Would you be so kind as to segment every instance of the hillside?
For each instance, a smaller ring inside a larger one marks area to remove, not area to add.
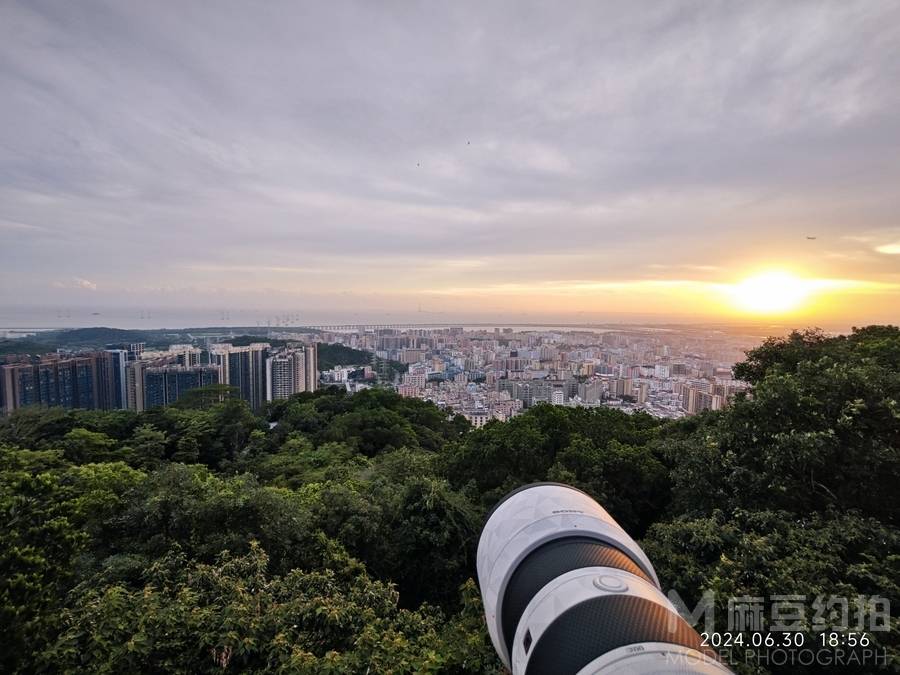
[[[318,357],[319,369],[323,371],[338,366],[373,366],[382,376],[392,379],[398,375],[407,372],[409,366],[394,360],[374,358],[371,352],[350,348],[343,345],[318,343]]]
[[[337,366],[360,366],[371,365],[373,355],[369,352],[355,349],[339,344],[331,344],[319,343],[318,348],[318,358],[320,370],[327,370]]]
[[[674,589],[693,608],[705,590],[714,590],[717,628],[725,632],[728,597],[797,594],[809,598],[875,596],[900,604],[900,504],[892,493],[900,474],[900,329],[870,326],[838,339],[810,331],[763,343],[738,370],[755,388],[725,410],[672,422],[615,410],[538,406],[506,423],[493,422],[478,430],[428,403],[373,389],[352,396],[333,388],[273,403],[262,417],[234,398],[202,409],[160,408],[142,413],[24,409],[0,420],[0,510],[5,518],[0,534],[0,628],[7,641],[0,655],[0,671],[215,672],[501,672],[484,627],[474,574],[474,553],[481,522],[500,496],[522,484],[542,480],[567,482],[595,496],[641,544],[654,564],[665,590]],[[872,666],[792,666],[741,672],[870,673]],[[898,632],[871,632],[874,646],[897,659]]]
[[[368,352],[354,349],[338,344],[330,344],[318,342],[318,364],[320,370],[329,370],[336,366],[353,365],[369,365],[372,360],[372,354]],[[275,339],[254,335],[242,335],[227,340],[235,346],[245,346],[254,343],[268,343],[273,347],[284,347],[288,341],[280,339]]]
[[[92,327],[89,328],[65,329],[39,332],[26,338],[0,340],[0,354],[40,354],[52,352],[59,348],[79,350],[101,349],[110,344],[120,344],[144,342],[150,348],[165,348],[170,344],[190,340],[186,332],[176,331],[148,330],[129,330],[104,327]]]

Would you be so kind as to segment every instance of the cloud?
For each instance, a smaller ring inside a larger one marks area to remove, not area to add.
[[[586,295],[593,296],[607,292],[620,292],[641,294],[667,292],[702,294],[716,293],[730,295],[743,288],[757,284],[761,280],[772,286],[776,283],[786,282],[800,289],[806,295],[823,292],[864,293],[890,293],[900,291],[900,284],[850,279],[801,278],[785,273],[771,273],[736,282],[713,282],[688,279],[572,280],[558,280],[527,284],[523,283],[505,283],[492,285],[422,290],[422,294],[460,296],[501,295]]]
[[[77,277],[73,277],[70,281],[62,282],[64,281],[57,281],[52,284],[53,288],[64,289],[79,289],[93,291],[98,291],[98,286],[96,283],[89,280]]]
[[[8,220],[0,218],[0,230],[23,231],[41,232],[46,231],[46,228],[40,226]]]
[[[900,255],[900,241],[891,243],[879,246],[875,248],[877,252],[890,255]]]
[[[16,246],[0,246],[0,295],[29,303],[52,303],[59,288],[97,289],[81,272],[104,280],[97,302],[153,303],[159,282],[198,293],[166,296],[170,304],[278,290],[299,302],[346,290],[489,289],[563,279],[629,279],[653,269],[664,277],[698,276],[711,283],[751,266],[786,259],[828,278],[889,278],[894,260],[858,257],[839,246],[864,235],[866,249],[894,239],[900,174],[894,155],[900,136],[898,108],[900,5],[888,3],[751,3],[737,4],[574,2],[562,13],[551,3],[451,3],[397,7],[358,2],[309,5],[273,0],[264,11],[230,0],[209,7],[174,3],[38,3],[16,0],[0,4],[0,232]]]

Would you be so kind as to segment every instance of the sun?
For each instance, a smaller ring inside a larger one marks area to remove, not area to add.
[[[788,312],[799,308],[809,297],[813,289],[810,283],[787,272],[773,271],[747,278],[731,287],[730,294],[735,305],[743,311],[762,314],[775,314]]]

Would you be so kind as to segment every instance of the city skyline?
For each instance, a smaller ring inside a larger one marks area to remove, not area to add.
[[[14,2],[0,6],[0,85],[6,94],[0,122],[0,315],[16,321],[18,307],[53,314],[76,307],[90,325],[119,325],[105,319],[121,307],[261,314],[259,319],[296,309],[309,320],[440,317],[440,321],[711,321],[836,326],[895,321],[900,314],[900,89],[900,7],[891,3],[756,3],[743,7],[682,2],[624,10],[614,3],[553,5],[457,4],[450,6],[348,3],[323,6],[167,5],[156,6]]]
[[[697,328],[628,327],[592,330],[437,327],[341,327],[311,331],[286,328],[266,331],[267,335],[239,335],[230,328],[183,334],[95,329],[88,343],[75,347],[86,331],[60,331],[55,340],[56,349],[22,341],[23,350],[0,357],[0,410],[9,413],[29,406],[142,411],[176,404],[193,390],[198,401],[236,397],[257,411],[274,402],[293,400],[294,395],[316,391],[322,385],[354,393],[375,387],[393,390],[404,397],[428,400],[449,413],[461,415],[478,428],[492,420],[505,421],[538,404],[588,408],[600,406],[670,418],[727,407],[746,384],[734,378],[734,365],[760,337],[740,331],[704,331]],[[319,346],[326,348],[328,366],[319,370]],[[159,348],[148,349],[146,340]]]

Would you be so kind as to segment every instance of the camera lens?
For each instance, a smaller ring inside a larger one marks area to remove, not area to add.
[[[683,620],[661,590],[653,567],[638,545],[593,498],[579,490],[559,483],[537,483],[517,489],[498,503],[488,517],[478,544],[477,569],[489,632],[500,659],[517,675],[617,672],[728,673],[701,645],[699,635]]]

